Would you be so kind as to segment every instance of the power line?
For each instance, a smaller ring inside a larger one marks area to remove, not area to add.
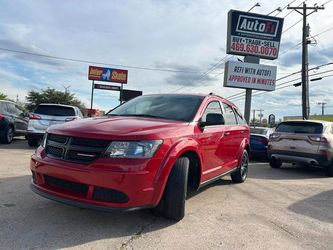
[[[53,59],[58,60],[68,61],[72,62],[85,63],[99,65],[106,65],[125,68],[141,70],[156,71],[163,72],[182,73],[197,74],[201,74],[202,72],[193,71],[177,70],[169,69],[155,68],[143,67],[127,65],[109,63],[105,62],[88,61],[88,60],[77,59],[64,57],[55,56],[36,53],[18,50],[4,48],[0,47],[0,50],[15,53],[23,54]]]

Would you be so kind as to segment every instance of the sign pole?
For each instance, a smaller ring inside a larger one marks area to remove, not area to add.
[[[91,108],[90,114],[90,118],[92,115],[91,114],[93,106],[93,102],[94,88],[94,79],[92,82],[92,88],[91,97],[91,101],[90,110]]]
[[[244,116],[245,120],[250,124],[250,120],[251,106],[252,93],[252,89],[246,89],[245,101]],[[260,58],[255,56],[245,56],[244,58],[244,62],[250,63],[259,64],[260,60]]]
[[[123,83],[121,85],[120,92],[120,96],[119,99],[121,105],[123,101]]]

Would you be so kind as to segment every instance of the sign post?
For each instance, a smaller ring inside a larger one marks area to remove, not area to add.
[[[230,71],[228,65],[235,62],[230,62],[226,63],[225,70],[224,86],[231,87],[246,88],[245,100],[244,117],[247,122],[250,123],[250,117],[252,93],[252,89],[258,89],[267,91],[271,91],[275,89],[276,69],[260,69],[260,58],[272,60],[277,59],[279,50],[283,24],[283,19],[275,17],[233,10],[230,10],[228,14],[227,54],[242,55],[244,56],[244,66],[239,66]],[[247,76],[247,72],[239,72],[240,68],[247,68],[249,63],[253,65],[257,64],[257,67],[253,66],[251,68],[248,72],[255,72],[255,74],[268,71],[274,71],[274,76],[267,78],[268,84],[265,83],[256,77],[251,76]],[[234,78],[230,78],[230,74],[234,74],[245,73],[245,76],[241,75],[236,79],[244,79],[243,83],[250,80],[249,84],[239,84],[233,85],[229,82]]]
[[[123,84],[126,84],[128,79],[128,70],[118,69],[108,68],[93,66],[89,66],[88,79],[93,81],[92,82],[91,103],[90,109],[91,108],[92,110],[93,106],[93,99],[94,91],[95,87],[96,89],[113,90],[120,91],[120,103],[122,103],[122,94]],[[117,86],[113,86],[100,84],[94,84],[94,80],[100,81],[113,82],[120,83],[121,87]]]

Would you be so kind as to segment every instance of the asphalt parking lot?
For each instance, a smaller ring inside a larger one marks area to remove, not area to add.
[[[69,248],[92,249],[255,249],[332,249],[333,239],[333,178],[326,178],[320,169],[286,165],[281,169],[271,169],[266,162],[251,163],[249,177],[244,184],[232,184],[228,176],[205,188],[188,199],[186,205],[186,216],[182,221],[175,223],[162,218],[153,216],[149,211],[137,211],[129,213],[108,213],[82,209],[61,204],[38,196],[29,189],[30,178],[29,159],[34,149],[27,146],[27,142],[22,139],[15,139],[11,145],[0,145],[0,249],[49,249]]]

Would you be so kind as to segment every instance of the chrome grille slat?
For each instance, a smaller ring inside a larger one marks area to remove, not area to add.
[[[46,145],[46,149],[45,150],[48,157],[54,158],[63,160],[75,163],[84,164],[88,164],[92,162],[103,155],[111,141],[105,140],[88,138],[84,138],[65,136],[62,135],[48,134]]]

